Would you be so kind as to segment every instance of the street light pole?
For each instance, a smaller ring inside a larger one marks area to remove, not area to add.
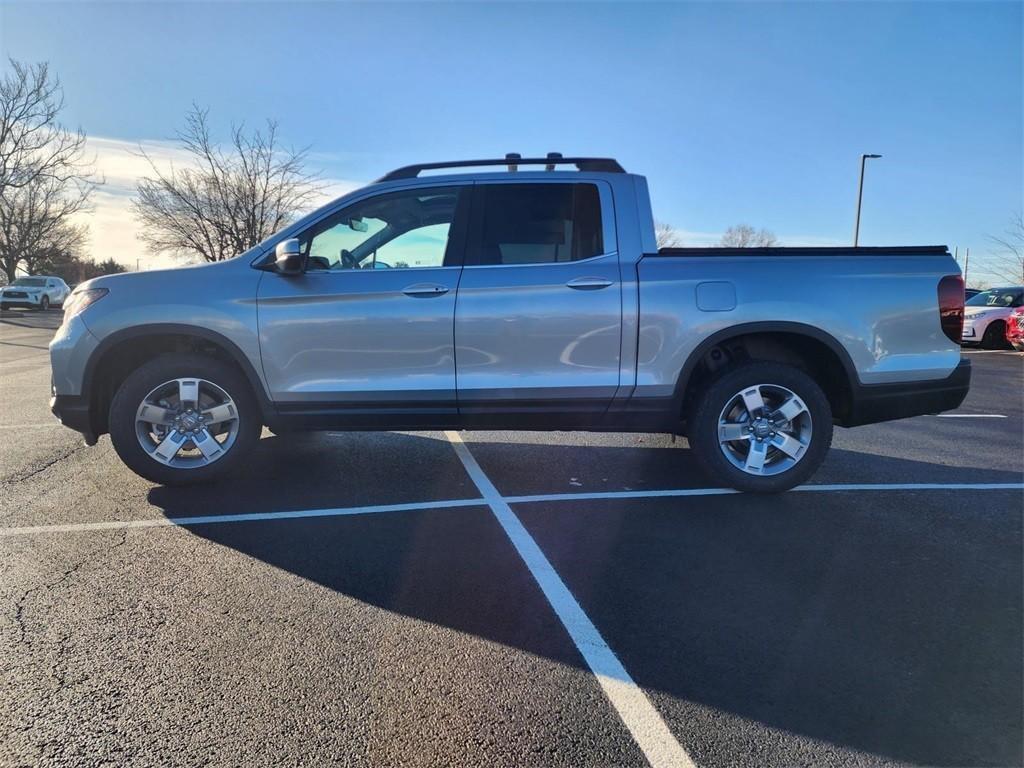
[[[854,237],[853,245],[857,248],[859,241],[859,230],[860,224],[863,187],[865,165],[866,159],[872,159],[881,158],[882,156],[878,154],[862,154],[860,162],[860,171],[858,191]]]

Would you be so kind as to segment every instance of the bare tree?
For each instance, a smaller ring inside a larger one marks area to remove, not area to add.
[[[92,187],[88,185],[72,185],[67,181],[53,177],[37,177],[32,183],[20,188],[7,190],[0,202],[0,264],[9,282],[14,280],[19,267],[30,274],[36,272],[36,263],[45,259],[47,254],[57,249],[73,252],[81,251],[88,230],[82,225],[73,224],[70,217],[87,208]]]
[[[252,247],[294,219],[303,208],[308,207],[319,191],[316,177],[303,170],[307,151],[285,150],[278,145],[277,122],[268,119],[265,132],[258,130],[247,133],[243,126],[232,126],[230,146],[225,151],[211,137],[207,111],[194,106],[177,138],[194,163],[190,167],[161,170],[146,153],[153,175],[140,180],[132,207],[142,226],[141,238],[153,251],[188,257],[197,255],[209,263],[230,258]]]
[[[670,224],[662,221],[655,221],[655,225],[656,243],[658,248],[665,248],[680,247],[683,243],[682,238],[678,230]]]
[[[989,241],[999,249],[997,253],[989,257],[986,271],[1002,280],[1015,284],[1024,284],[1024,215],[1019,212],[1012,217],[1010,227],[1000,236],[989,236]]]
[[[90,196],[98,180],[84,157],[85,135],[80,131],[71,133],[56,122],[63,105],[63,92],[57,77],[51,73],[47,64],[26,65],[10,59],[11,70],[0,81],[0,265],[9,281],[13,281],[19,268],[29,272],[42,252],[55,248],[76,249],[85,238],[85,228],[70,223],[70,217],[87,208]]]
[[[721,247],[743,248],[750,247],[770,247],[778,245],[778,239],[772,232],[766,229],[755,230],[752,226],[744,224],[730,226],[722,236],[719,243]]]
[[[10,190],[23,188],[37,181],[76,182],[83,177],[83,155],[86,138],[82,131],[69,132],[56,121],[64,103],[63,91],[58,78],[51,73],[47,63],[27,65],[9,58],[11,70],[0,82],[0,196],[6,195]]]

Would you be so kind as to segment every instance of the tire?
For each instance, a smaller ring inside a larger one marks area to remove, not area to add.
[[[1004,349],[1008,346],[1005,337],[1006,330],[1004,321],[997,320],[990,323],[986,329],[981,342],[981,347],[985,349]]]
[[[822,389],[808,374],[793,366],[767,361],[750,361],[729,369],[709,384],[697,401],[690,415],[689,438],[698,463],[715,482],[742,491],[760,493],[778,493],[794,487],[808,480],[821,464],[831,444],[833,429],[831,407]],[[803,408],[790,421],[778,415],[774,425],[763,417],[791,399],[788,409]],[[753,420],[743,395],[756,390],[765,408],[755,410]],[[720,425],[728,433],[742,433],[735,441],[720,442]],[[756,446],[759,454],[751,459],[749,446]],[[761,470],[756,467],[758,457],[765,463]]]
[[[165,485],[185,485],[208,482],[228,474],[242,463],[260,437],[262,426],[259,408],[246,378],[236,369],[220,360],[197,354],[172,354],[159,357],[138,368],[120,386],[111,403],[109,415],[109,432],[116,452],[127,466],[145,479]],[[211,414],[210,408],[217,407],[223,413],[234,413],[222,422],[196,425],[197,415],[186,414],[175,393],[184,391],[180,381],[196,382],[196,399],[183,401],[196,403],[192,410]],[[169,414],[177,414],[177,420],[165,426],[156,426],[137,419],[144,400],[158,407],[153,412],[163,411],[155,399],[154,392],[168,392],[167,399],[160,399]],[[181,437],[180,447],[166,460],[159,460],[154,450],[168,440],[166,451],[171,450]],[[185,433],[188,426],[196,427],[197,440],[193,442]],[[212,438],[220,443],[212,444],[205,438]],[[199,442],[207,447],[200,451]]]
[[[44,294],[41,298],[40,302],[39,309],[44,312],[49,310],[50,306],[50,300],[48,296]]]

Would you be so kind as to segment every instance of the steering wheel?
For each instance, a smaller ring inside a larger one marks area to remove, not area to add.
[[[350,251],[346,249],[341,249],[339,254],[341,266],[346,269],[359,269],[359,265],[357,261]]]

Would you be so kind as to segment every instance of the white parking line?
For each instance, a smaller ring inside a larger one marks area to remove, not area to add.
[[[504,497],[505,501],[511,504],[566,501],[633,499],[730,495],[740,493],[734,489],[720,488],[698,488],[694,489],[678,489],[544,494]],[[1024,483],[897,483],[893,484],[815,484],[796,487],[790,492],[886,491],[974,490],[1024,490]]]
[[[535,541],[480,467],[457,432],[447,431],[445,435],[451,443],[463,465],[534,578],[601,686],[650,764],[656,768],[667,766],[691,768],[695,765],[686,751],[675,738],[645,693],[638,687],[564,583]]]
[[[0,528],[0,537],[33,534],[103,530],[118,530],[127,528],[182,527],[201,525],[343,516],[475,506],[486,506],[488,501],[482,498],[443,500],[387,505],[255,513],[155,518],[125,521],[107,521]],[[738,494],[735,490],[723,488],[678,489],[542,494],[502,497],[505,503],[515,504],[574,501],[715,496]],[[800,486],[789,492],[908,491],[947,491],[966,490],[977,491],[1024,490],[1024,483],[905,483],[901,484],[824,484]]]
[[[112,521],[0,528],[0,537],[38,533],[68,532],[136,528],[187,526],[277,520],[346,516],[472,506],[485,506],[483,498],[423,502],[343,508],[333,508],[276,512],[158,518],[127,521]]]
[[[992,418],[1003,419],[1008,417],[1006,415],[994,414],[956,414],[949,413],[945,414],[936,414],[937,417],[942,418]]]

